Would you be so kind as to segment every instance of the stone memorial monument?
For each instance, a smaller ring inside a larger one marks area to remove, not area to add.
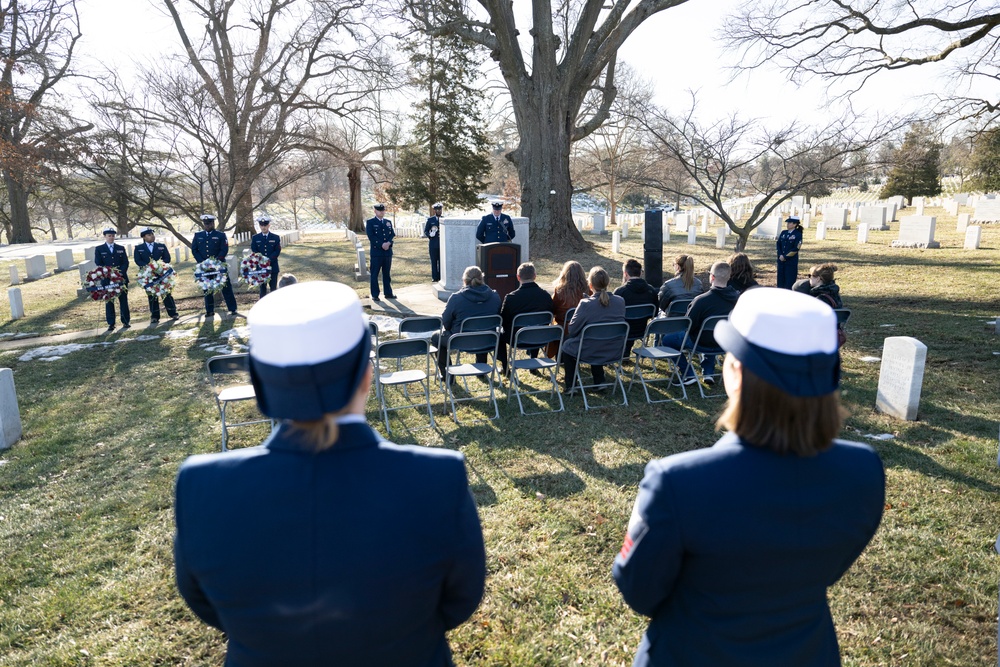
[[[868,236],[869,228],[867,223],[860,223],[858,226],[858,236],[857,240],[859,244],[866,244],[868,240]]]
[[[445,301],[451,293],[461,289],[463,272],[466,268],[477,264],[477,249],[478,241],[474,237],[481,218],[441,218],[441,257],[442,279],[440,283],[445,289],[438,291],[438,297]],[[515,237],[512,242],[521,246],[520,259],[522,263],[530,261],[529,228],[529,218],[512,216],[515,232]]]
[[[888,230],[887,218],[888,212],[886,206],[867,206],[859,209],[859,223],[867,224],[868,229],[883,231]]]
[[[971,221],[971,214],[967,213],[960,213],[957,217],[956,231],[960,233],[965,233],[966,229],[969,225]]]
[[[980,199],[977,203],[972,216],[971,221],[980,222],[996,222],[1000,221],[1000,199]]]
[[[74,264],[73,252],[72,249],[61,249],[56,251],[57,272],[61,272],[73,268]]]
[[[940,244],[934,240],[936,220],[935,216],[906,216],[900,222],[899,238],[891,243],[891,247],[914,248],[939,248]]]
[[[7,288],[12,320],[16,320],[24,318],[24,307],[20,288],[16,287]]]
[[[819,222],[816,227],[815,240],[825,240],[826,226],[826,222]]]
[[[969,226],[966,231],[964,245],[964,249],[969,250],[974,250],[979,249],[981,240],[981,233],[982,229],[981,226]]]
[[[0,450],[9,448],[22,437],[22,428],[12,370],[8,368],[0,368],[0,431],[2,431],[2,440],[0,440]]]
[[[47,277],[52,274],[46,272],[45,256],[41,255],[36,255],[25,258],[26,272],[28,281],[41,279]]]
[[[912,421],[917,418],[926,358],[927,347],[914,337],[887,337],[884,342],[876,402],[876,409],[895,418]]]
[[[824,224],[826,229],[837,230],[841,230],[847,227],[848,210],[844,208],[835,208],[829,207],[824,210]]]
[[[724,248],[726,240],[727,232],[727,227],[721,227],[716,230],[717,239],[716,240],[716,247],[720,249]]]

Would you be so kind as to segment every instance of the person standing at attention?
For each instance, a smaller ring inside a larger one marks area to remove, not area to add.
[[[424,236],[428,238],[428,245],[431,265],[432,281],[437,282],[441,280],[440,265],[440,217],[443,210],[443,204],[439,202],[434,204],[432,208],[434,214],[426,220],[424,231]]]
[[[281,238],[276,234],[269,233],[271,220],[269,216],[265,215],[258,219],[260,233],[253,236],[251,242],[251,252],[266,256],[270,261],[270,273],[269,280],[261,284],[259,290],[260,298],[268,294],[268,286],[272,292],[277,289],[279,269],[278,257],[281,251]]]
[[[715,340],[727,351],[722,374],[729,401],[716,426],[728,432],[712,446],[672,455],[647,464],[622,546],[611,571],[626,604],[651,620],[635,655],[634,667],[724,665],[728,667],[757,666],[835,667],[841,664],[837,636],[826,593],[861,555],[879,526],[885,502],[885,474],[879,455],[868,445],[836,439],[845,418],[839,399],[840,362],[835,312],[814,298],[790,291],[765,287],[749,290],[740,298],[728,321],[718,323]]]
[[[155,234],[152,228],[147,227],[140,232],[143,242],[136,245],[133,252],[133,259],[138,267],[144,267],[154,260],[170,263],[170,252],[165,244],[155,242]],[[151,317],[150,324],[158,324],[160,320],[159,298],[147,291],[148,303]],[[163,303],[169,317],[173,320],[179,319],[175,302],[172,295],[168,294],[163,297]]]
[[[366,233],[370,243],[370,288],[372,301],[379,302],[380,298],[378,279],[380,271],[386,298],[395,299],[391,284],[391,268],[395,233],[393,228],[392,221],[384,218],[386,208],[385,204],[378,203],[374,205],[375,216],[366,221]]]
[[[781,232],[776,242],[777,258],[777,273],[776,286],[785,289],[791,289],[796,281],[799,256],[799,250],[802,244],[803,236],[802,226],[797,216],[791,216],[785,220],[787,228]]]
[[[502,212],[503,203],[495,200],[492,204],[493,213],[483,216],[477,228],[476,239],[482,244],[501,242],[511,242],[515,236],[515,231],[511,217]]]
[[[115,242],[116,236],[116,230],[112,228],[107,228],[102,231],[106,242],[97,246],[94,261],[97,266],[117,268],[121,272],[125,286],[129,284],[127,272],[129,265],[127,254],[123,246]],[[130,313],[127,290],[123,289],[118,297],[122,326],[122,330],[130,328]],[[114,331],[116,313],[113,299],[108,299],[105,303],[106,319],[108,326],[107,333]]]
[[[215,230],[216,216],[205,214],[200,217],[204,230],[195,233],[192,242],[192,253],[196,261],[200,263],[211,257],[218,260],[224,264],[228,253],[228,241],[225,233]],[[230,276],[221,290],[229,315],[233,318],[237,313],[237,304],[233,291]],[[204,300],[207,318],[214,317],[215,305],[215,294],[205,294]],[[228,273],[228,266],[224,270]]]
[[[226,633],[228,666],[446,667],[454,664],[445,633],[466,621],[478,607],[484,591],[486,568],[483,535],[461,452],[387,442],[365,422],[365,408],[373,378],[370,335],[360,301],[352,288],[338,283],[318,281],[294,284],[269,294],[254,305],[247,317],[250,334],[249,369],[259,410],[279,424],[261,446],[189,457],[179,469],[175,489],[174,565],[178,591],[200,620]]]

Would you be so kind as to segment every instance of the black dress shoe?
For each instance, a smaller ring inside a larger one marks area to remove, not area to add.
[[[157,319],[150,319],[150,324],[152,325],[156,325],[160,322],[159,318],[155,318]]]
[[[110,324],[106,330],[107,333],[113,332],[115,330],[115,326]]]
[[[397,298],[396,295],[392,294],[386,294],[386,298],[389,299],[395,299]]]
[[[179,314],[174,313],[176,314],[170,315],[170,318],[173,320],[178,320],[179,318]]]
[[[131,325],[128,323],[124,323],[121,328],[122,330],[126,330],[131,328]]]
[[[380,297],[376,295],[372,295],[371,298],[371,300],[375,302],[379,302],[381,301]]]

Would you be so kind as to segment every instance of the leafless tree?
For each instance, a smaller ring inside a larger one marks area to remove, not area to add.
[[[53,113],[45,106],[57,85],[70,76],[75,47],[81,35],[75,0],[0,0],[0,166],[9,205],[8,237],[11,243],[34,242],[29,221],[28,197],[49,164],[60,152],[63,142],[69,137],[88,128],[62,113]]]
[[[642,115],[653,142],[653,149],[664,159],[674,160],[684,169],[692,188],[676,195],[688,197],[721,218],[738,237],[737,250],[745,248],[749,235],[785,201],[797,194],[805,194],[817,186],[851,180],[867,165],[857,157],[868,154],[868,149],[905,126],[901,121],[880,122],[868,129],[854,118],[841,118],[818,130],[808,130],[794,123],[772,132],[756,120],[746,120],[734,115],[719,121],[702,124],[696,119],[697,104],[693,103],[684,116],[675,117],[662,110],[648,109]],[[752,204],[749,214],[744,220],[737,219],[725,203],[740,198],[747,198]],[[671,191],[667,184],[661,184],[664,190]]]
[[[479,0],[475,4],[452,0],[398,0],[425,32],[433,34],[456,33],[486,48],[499,67],[510,94],[521,143],[507,156],[518,168],[521,190],[521,214],[529,217],[533,244],[581,249],[585,243],[573,224],[571,212],[572,185],[569,164],[571,143],[589,135],[606,121],[617,91],[614,73],[618,50],[635,29],[652,15],[683,3],[687,0],[556,0],[532,0],[530,4],[531,27],[521,35],[514,3],[509,0]],[[592,90],[600,91],[600,102],[589,116],[580,114],[585,99]]]
[[[828,80],[848,79],[861,87],[878,73],[904,69],[934,63],[951,64],[953,77],[945,85],[946,93],[938,96],[937,112],[963,118],[978,117],[984,120],[996,118],[1000,111],[995,85],[1000,77],[1000,10],[995,3],[966,0],[778,0],[765,3],[745,3],[739,15],[728,21],[724,30],[729,45],[741,49],[740,68],[751,69],[770,61],[787,71],[793,78],[818,77]]]

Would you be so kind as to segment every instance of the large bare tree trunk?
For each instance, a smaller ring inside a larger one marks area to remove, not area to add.
[[[348,176],[350,199],[350,215],[348,228],[357,233],[365,233],[364,220],[361,205],[361,194],[362,164],[353,164],[348,167]]]
[[[32,243],[36,242],[32,234],[28,210],[28,191],[8,169],[3,169],[3,176],[10,205],[10,219],[11,223],[10,236],[10,243]]]

